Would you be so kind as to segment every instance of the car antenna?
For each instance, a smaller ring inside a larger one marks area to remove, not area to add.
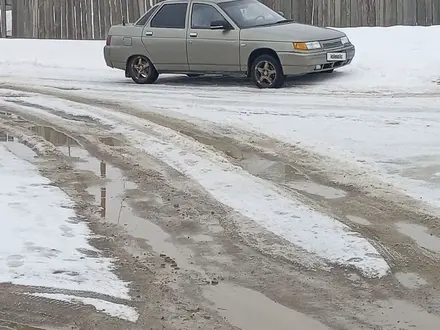
[[[125,18],[126,17],[122,16],[122,25],[125,26],[126,26]]]

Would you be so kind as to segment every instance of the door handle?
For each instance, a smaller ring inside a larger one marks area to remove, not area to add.
[[[148,31],[144,34],[147,36],[152,36],[153,34],[153,32],[152,31]]]
[[[193,32],[188,35],[191,37],[196,37],[199,35],[195,32]]]

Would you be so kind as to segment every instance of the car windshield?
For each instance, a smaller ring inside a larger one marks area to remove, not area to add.
[[[276,24],[289,21],[279,14],[258,1],[256,0],[233,0],[235,1],[222,2],[218,4],[240,28],[247,28]]]

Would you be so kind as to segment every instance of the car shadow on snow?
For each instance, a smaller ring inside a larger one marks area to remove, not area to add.
[[[177,86],[181,85],[190,86],[212,86],[223,87],[240,86],[255,87],[251,79],[243,77],[231,75],[207,75],[196,77],[189,77],[185,76],[161,76],[155,84],[160,85],[173,85]],[[287,77],[285,87],[296,87],[325,84],[332,80],[340,78],[347,73],[336,71],[332,73],[317,73],[300,76]]]

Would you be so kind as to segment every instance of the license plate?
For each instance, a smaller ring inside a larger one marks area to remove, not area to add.
[[[327,53],[327,61],[331,62],[338,61],[345,61],[347,58],[347,54],[342,52],[338,53]]]

